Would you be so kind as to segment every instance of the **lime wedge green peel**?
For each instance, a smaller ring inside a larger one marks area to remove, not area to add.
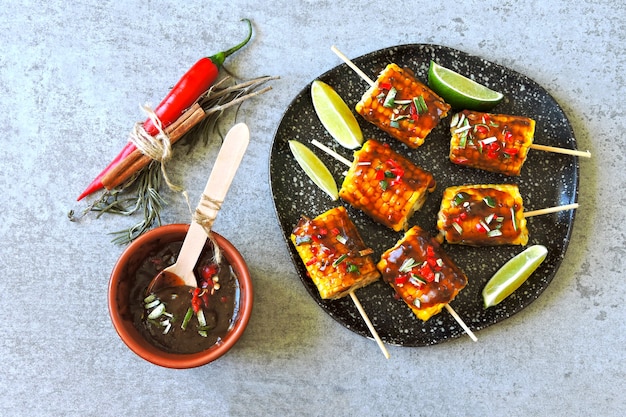
[[[336,183],[331,173],[321,160],[307,147],[298,141],[292,140],[289,143],[290,149],[296,160],[310,179],[321,189],[329,195],[334,200],[338,200],[338,191]]]
[[[347,105],[335,90],[327,84],[316,79],[311,86],[311,93],[313,105],[317,115],[325,128],[332,137],[342,146],[349,149],[355,149],[361,146],[363,142],[363,135],[355,116]]]
[[[548,251],[546,247],[541,245],[533,245],[514,257],[502,266],[487,283],[482,292],[485,308],[491,307],[497,305],[521,286],[546,258]]]
[[[496,91],[490,89],[460,74],[439,65],[432,60],[429,67],[428,80],[429,86],[449,104],[456,109],[480,110],[481,111],[491,109],[503,99],[503,95]]]

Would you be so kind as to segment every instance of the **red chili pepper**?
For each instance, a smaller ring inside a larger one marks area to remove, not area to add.
[[[379,84],[379,87],[384,90],[390,90],[392,87],[391,83],[384,82]]]
[[[209,57],[205,57],[196,62],[182,77],[156,108],[154,112],[161,122],[164,129],[179,118],[183,112],[195,103],[202,94],[208,90],[218,77],[220,68],[227,57],[246,45],[252,35],[252,25],[249,19],[243,19],[248,23],[249,31],[247,38],[237,45],[227,50],[218,53]],[[129,141],[120,154],[100,173],[77,199],[79,200],[103,187],[102,177],[137,148]],[[159,131],[149,118],[142,124],[146,132],[154,136]]]

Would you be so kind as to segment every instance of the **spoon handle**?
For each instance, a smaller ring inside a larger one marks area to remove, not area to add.
[[[210,229],[235,175],[242,159],[249,142],[249,130],[246,124],[238,123],[230,129],[223,143],[213,167],[197,209],[203,217],[203,223]],[[177,262],[177,271],[187,271],[182,278],[190,286],[197,286],[193,273],[193,269],[201,253],[208,236],[205,228],[196,221],[192,221],[188,232],[182,246]],[[214,204],[206,204],[207,200]]]

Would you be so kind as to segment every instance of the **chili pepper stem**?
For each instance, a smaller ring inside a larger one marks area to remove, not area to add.
[[[225,58],[229,56],[240,49],[245,45],[246,45],[251,38],[252,34],[252,22],[248,19],[242,19],[242,21],[247,21],[249,30],[248,35],[242,42],[236,45],[225,51],[219,52],[209,57],[208,57],[217,67],[221,67],[225,60]]]

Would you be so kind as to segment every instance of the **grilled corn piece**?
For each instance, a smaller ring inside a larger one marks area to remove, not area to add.
[[[450,129],[452,137],[451,138],[449,158],[453,163],[503,174],[510,176],[519,176],[530,146],[533,142],[535,126],[535,121],[530,118],[500,114],[492,114],[465,110],[452,116]]]
[[[343,297],[351,291],[365,286],[377,280],[380,276],[370,255],[373,251],[366,247],[355,226],[348,216],[346,209],[342,206],[328,210],[314,219],[302,217],[290,236],[291,240],[306,267],[308,273],[323,299],[335,299]]]
[[[431,317],[439,313],[446,304],[450,303],[467,284],[467,277],[463,272],[447,255],[442,249],[437,241],[416,225],[405,233],[404,237],[397,242],[395,246],[387,250],[382,256],[377,266],[381,273],[384,281],[388,283],[411,309],[419,319],[426,321]]]
[[[436,183],[431,173],[420,168],[387,146],[373,140],[368,140],[361,149],[355,152],[353,161],[339,192],[340,197],[354,207],[363,211],[373,219],[396,231],[406,230],[408,226],[408,219],[423,205],[428,193],[435,189]]]
[[[526,245],[528,241],[528,232],[523,211],[523,201],[517,185],[510,184],[500,185],[477,185],[457,186],[448,188],[444,191],[440,210],[438,214],[437,227],[440,233],[439,240],[454,244],[463,244],[472,246],[515,245]]]
[[[416,148],[423,144],[425,138],[441,119],[445,117],[450,109],[449,105],[428,87],[416,79],[412,71],[406,68],[402,69],[398,65],[391,63],[380,74],[376,81],[364,94],[361,99],[356,105],[356,111],[366,120],[412,148]]]

